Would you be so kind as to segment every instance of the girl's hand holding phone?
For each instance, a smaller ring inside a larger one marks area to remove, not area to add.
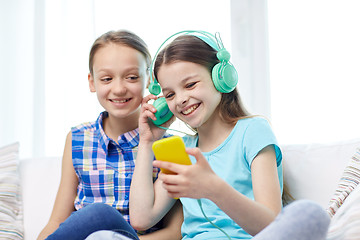
[[[162,169],[166,169],[176,174],[168,174],[161,172],[160,173],[158,178],[161,180],[164,188],[168,193],[170,197],[175,198],[185,197],[197,199],[204,198],[210,199],[213,194],[213,190],[215,185],[222,181],[215,173],[211,168],[209,164],[206,159],[198,148],[194,148],[190,149],[186,149],[186,153],[195,157],[197,161],[194,165],[186,165],[169,162],[165,161],[161,161],[157,160],[153,162],[154,166]]]

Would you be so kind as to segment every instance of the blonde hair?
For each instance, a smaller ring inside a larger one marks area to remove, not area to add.
[[[151,62],[151,56],[146,44],[140,37],[133,33],[129,31],[123,30],[119,30],[117,31],[110,31],[102,35],[96,39],[91,48],[89,56],[89,70],[91,75],[93,75],[93,65],[94,57],[97,51],[101,48],[111,43],[120,44],[130,47],[142,53],[145,58],[147,67],[149,69]]]

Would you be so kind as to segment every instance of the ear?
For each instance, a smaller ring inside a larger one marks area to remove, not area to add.
[[[96,92],[95,83],[94,84],[94,79],[91,73],[88,73],[88,79],[90,92]]]
[[[148,76],[148,79],[146,84],[146,88],[147,90],[150,84],[150,76]]]

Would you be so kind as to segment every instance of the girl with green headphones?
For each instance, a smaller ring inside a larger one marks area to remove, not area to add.
[[[157,55],[154,66],[154,75],[161,86],[164,97],[171,112],[197,132],[196,136],[185,136],[184,141],[194,165],[188,166],[177,165],[165,162],[154,162],[154,166],[168,169],[178,174],[168,175],[160,173],[158,181],[150,189],[150,177],[153,156],[150,146],[163,132],[146,123],[148,117],[156,121],[154,108],[151,104],[143,103],[139,124],[140,140],[138,156],[132,184],[130,206],[130,219],[134,227],[144,228],[151,225],[168,211],[175,199],[179,197],[183,205],[184,221],[182,228],[183,239],[190,239],[193,235],[198,239],[223,238],[224,234],[211,224],[215,224],[233,239],[246,239],[258,233],[274,219],[281,209],[282,173],[282,156],[275,137],[267,121],[263,118],[250,116],[242,105],[236,88],[237,76],[235,68],[228,62],[230,56],[215,37],[211,38],[205,35],[201,38],[191,33],[179,36]],[[201,199],[202,210],[212,222],[208,221],[203,215],[197,199]],[[210,39],[215,44],[209,45]]]
[[[282,202],[281,198],[283,185],[282,166],[282,153],[268,121],[264,118],[250,115],[242,104],[236,87],[238,80],[236,71],[229,61],[230,55],[223,46],[219,35],[212,35],[206,32],[184,31],[173,41],[158,53],[152,65],[154,74],[153,86],[160,83],[163,95],[169,109],[175,116],[196,131],[196,135],[182,137],[193,165],[182,165],[161,161],[151,161],[154,157],[151,146],[165,131],[149,123],[148,117],[157,125],[158,113],[164,111],[147,102],[151,99],[158,99],[159,91],[150,92],[154,94],[144,98],[139,122],[140,142],[130,195],[130,221],[135,228],[142,229],[150,227],[166,214],[178,197],[183,205],[184,221],[182,227],[182,239],[250,239],[259,233],[271,223],[282,210]],[[328,223],[326,213],[315,204],[307,202],[294,205],[296,210],[309,205],[309,210],[319,212],[321,226],[326,229]],[[160,173],[158,180],[153,183],[151,179],[151,170],[153,166],[161,168],[165,168],[177,174]],[[303,239],[322,239],[326,231],[315,234],[310,233],[316,238],[307,237]],[[280,227],[277,225],[264,232],[269,232]],[[285,239],[299,239],[287,234]],[[261,239],[283,239],[281,238],[267,238]]]
[[[172,36],[177,38],[157,53],[151,69],[155,73],[149,88],[152,94],[143,99],[139,121],[140,141],[130,193],[130,222],[134,228],[140,230],[149,228],[159,221],[171,208],[178,197],[183,205],[184,222],[181,229],[183,239],[239,239],[298,240],[324,239],[329,221],[326,213],[317,205],[308,201],[301,201],[292,204],[274,221],[283,208],[281,198],[283,185],[282,170],[282,154],[275,137],[267,120],[261,117],[250,115],[242,105],[237,89],[237,72],[229,61],[230,55],[224,48],[218,35],[214,36],[205,32],[185,31]],[[196,135],[182,137],[193,165],[183,165],[162,161],[153,161],[154,157],[152,146],[155,141],[161,138],[165,131],[161,125],[172,117],[172,113],[196,131]],[[171,171],[176,174],[160,173],[158,178],[154,183],[151,177],[153,166]],[[147,102],[152,99],[163,103],[152,105]],[[156,96],[162,89],[163,97]]]

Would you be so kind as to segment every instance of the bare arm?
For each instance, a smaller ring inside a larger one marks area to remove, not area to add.
[[[157,231],[146,235],[140,236],[140,240],[179,240],[182,238],[181,233],[181,225],[183,221],[182,205],[181,205],[180,201],[177,201],[170,211],[167,213],[163,220],[164,224],[164,228],[161,229]]]
[[[275,153],[273,147],[267,147],[260,152],[255,158],[251,166],[253,187],[255,202],[239,193],[229,185],[224,182],[218,181],[218,184],[214,183],[220,189],[222,189],[222,195],[213,196],[212,199],[216,204],[247,232],[252,235],[255,235],[263,229],[274,220],[277,215],[281,210],[281,192],[278,178]]]
[[[155,118],[154,113],[156,110],[152,105],[147,103],[151,99],[156,98],[152,94],[143,99],[139,121],[139,132],[140,136],[139,149],[137,155],[135,168],[131,184],[130,193],[129,213],[131,225],[138,230],[144,230],[151,227],[161,220],[170,209],[175,202],[175,200],[169,197],[166,190],[162,186],[161,181],[157,180],[153,183],[152,173],[153,169],[153,163],[154,155],[152,149],[152,145],[154,141],[159,139],[164,134],[164,130],[153,126],[149,125],[148,118]]]
[[[136,165],[133,176],[130,192],[130,204],[129,202],[130,219],[131,225],[138,230],[144,230],[151,227],[161,220],[174,204],[175,200],[169,197],[163,188],[159,179],[153,183],[152,174],[153,168],[152,164],[153,154],[151,148],[151,143],[146,143],[142,144],[140,140],[138,155],[137,156]]]
[[[74,200],[76,196],[76,191],[78,183],[78,179],[73,166],[72,161],[72,144],[71,131],[67,136],[64,151],[62,162],[62,168],[61,179],[59,187],[50,219],[39,235],[37,239],[39,240],[44,239],[51,234],[58,228],[59,224],[66,220],[74,210]]]

